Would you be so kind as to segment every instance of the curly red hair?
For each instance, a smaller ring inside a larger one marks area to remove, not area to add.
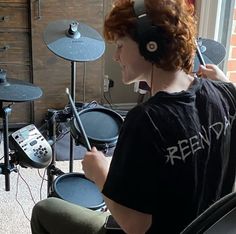
[[[188,4],[185,0],[144,0],[147,13],[153,24],[161,30],[160,36],[163,41],[162,46],[164,51],[155,63],[156,66],[165,70],[170,71],[183,70],[187,73],[191,73],[193,64],[193,59],[195,54],[196,48],[195,42],[196,38],[196,20],[194,16],[194,9],[192,4]],[[117,37],[129,36],[138,43],[136,30],[137,19],[133,8],[134,2],[131,0],[116,0],[110,13],[106,16],[104,24],[104,36],[106,40],[110,42],[115,41]]]

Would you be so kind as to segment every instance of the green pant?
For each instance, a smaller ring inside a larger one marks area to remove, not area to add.
[[[104,234],[107,232],[104,228],[105,219],[110,214],[107,212],[95,211],[64,201],[61,199],[51,197],[37,203],[34,207],[32,212],[31,225],[32,234]]]

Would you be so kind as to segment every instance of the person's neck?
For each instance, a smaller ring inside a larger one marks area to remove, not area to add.
[[[152,96],[156,94],[156,93],[160,91],[164,91],[169,93],[180,92],[189,89],[194,79],[194,78],[186,73],[182,70],[174,72],[165,71],[161,69],[154,67],[151,75],[150,76],[150,80],[149,84],[151,88],[151,92]]]

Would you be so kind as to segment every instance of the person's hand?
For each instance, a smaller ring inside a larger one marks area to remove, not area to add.
[[[95,182],[100,189],[102,189],[106,179],[108,173],[109,167],[109,163],[107,159],[102,152],[97,150],[96,147],[92,147],[91,151],[89,151],[86,153],[84,158],[82,162],[82,168],[84,172],[86,177],[91,180]]]
[[[220,68],[217,67],[219,66],[212,64],[206,64],[206,66],[200,65],[198,73],[199,74],[203,77],[207,78],[212,80],[221,81],[229,82],[229,79],[228,79]]]

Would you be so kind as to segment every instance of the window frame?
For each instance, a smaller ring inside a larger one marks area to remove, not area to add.
[[[198,36],[200,37],[212,39],[220,42],[226,49],[226,56],[223,62],[219,66],[226,74],[227,70],[227,64],[229,56],[230,50],[230,38],[232,33],[233,17],[233,13],[235,4],[235,0],[196,0],[196,10],[198,18]]]

